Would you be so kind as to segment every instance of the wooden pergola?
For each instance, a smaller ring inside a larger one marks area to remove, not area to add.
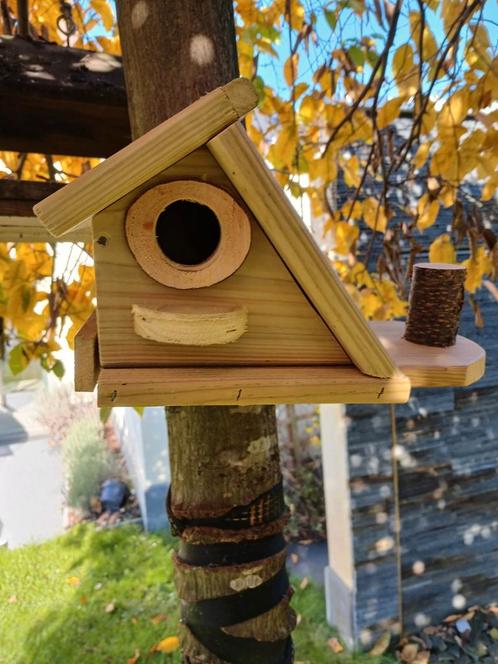
[[[19,37],[0,36],[0,150],[19,152],[90,157],[107,157],[131,142],[126,93],[121,58],[103,53],[97,53]],[[39,224],[32,212],[33,205],[51,194],[63,185],[52,183],[5,179],[0,180],[0,241],[16,241],[39,242],[52,241],[53,237]],[[89,231],[80,230],[65,237],[69,241],[86,241],[90,239]]]

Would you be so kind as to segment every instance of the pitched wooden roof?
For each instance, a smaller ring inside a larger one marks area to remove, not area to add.
[[[249,81],[241,78],[214,90],[169,119],[159,125],[65,187],[34,206],[34,212],[51,234],[58,237],[73,229],[120,198],[201,146],[221,131],[237,121],[257,105],[257,94]]]
[[[397,368],[328,261],[314,241],[309,232],[282,189],[266,165],[240,124],[236,124],[216,136],[208,142],[208,147],[255,216],[273,245],[313,305],[353,362],[363,373],[378,377],[389,377],[395,374]]]

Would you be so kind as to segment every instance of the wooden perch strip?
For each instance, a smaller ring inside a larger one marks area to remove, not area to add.
[[[409,312],[406,326],[405,339],[411,342],[428,346],[447,347],[454,345],[458,331],[460,315],[464,300],[464,284],[466,272],[464,267],[452,264],[420,263],[414,266],[409,305]]]
[[[66,187],[35,206],[35,213],[51,233],[58,237],[114,202],[204,144],[218,133],[238,120],[257,105],[257,95],[250,82],[244,79],[237,79],[204,96],[183,111],[162,123]]]
[[[208,346],[216,344],[226,344],[236,342],[248,329],[248,314],[246,308],[229,308],[215,312],[169,311],[154,310],[134,304],[132,310],[135,332],[141,337],[163,343],[181,345]]]
[[[0,150],[100,157],[106,157],[127,145],[131,140],[130,128],[121,58],[108,54],[73,48],[69,48],[46,42],[5,36],[0,36]]]

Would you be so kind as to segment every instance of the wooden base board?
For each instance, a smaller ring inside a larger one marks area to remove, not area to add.
[[[389,321],[386,322],[374,322],[370,324],[396,365],[411,381],[413,387],[458,387],[471,385],[482,377],[485,370],[485,352],[483,348],[474,342],[458,334],[455,346],[440,348],[417,344],[407,341],[403,337],[405,330],[405,322]]]
[[[225,405],[241,406],[286,403],[372,403],[381,404],[406,402],[410,394],[410,380],[400,372],[388,379],[369,377],[352,366],[306,367],[296,367],[150,368],[101,368],[98,384],[98,406]]]

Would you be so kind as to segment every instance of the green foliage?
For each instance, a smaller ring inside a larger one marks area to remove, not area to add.
[[[63,443],[63,456],[67,479],[67,501],[69,506],[85,510],[89,508],[91,499],[99,494],[100,487],[103,481],[115,475],[116,469],[112,454],[106,447],[99,422],[90,417],[76,422],[70,429]]]
[[[286,530],[287,536],[294,540],[309,539],[314,540],[325,539],[326,535],[325,512],[321,460],[308,455],[297,468],[292,471],[288,468],[284,469],[286,503],[289,507],[290,515]]]
[[[14,551],[0,550],[0,664],[125,664],[139,649],[145,660],[150,649],[163,638],[177,633],[178,610],[174,587],[171,561],[172,541],[165,537],[145,535],[135,528],[127,527],[97,532],[93,526],[80,526],[60,538],[44,544],[25,547]],[[155,654],[150,660],[156,663],[180,664],[180,656]],[[153,620],[159,614],[165,618],[159,622]]]
[[[0,550],[0,664],[124,664],[140,652],[138,663],[149,660],[155,664],[180,664],[180,653],[151,655],[150,650],[163,639],[178,634],[179,607],[174,590],[172,561],[173,540],[165,535],[146,535],[133,526],[97,532],[90,524],[73,529],[70,533],[48,543],[26,547],[12,551]],[[323,593],[310,584],[304,589],[298,588],[293,598],[293,604],[301,619],[295,633],[296,661],[312,664],[379,664],[393,660],[371,658],[366,655],[334,655],[326,641],[335,633],[326,623]]]

